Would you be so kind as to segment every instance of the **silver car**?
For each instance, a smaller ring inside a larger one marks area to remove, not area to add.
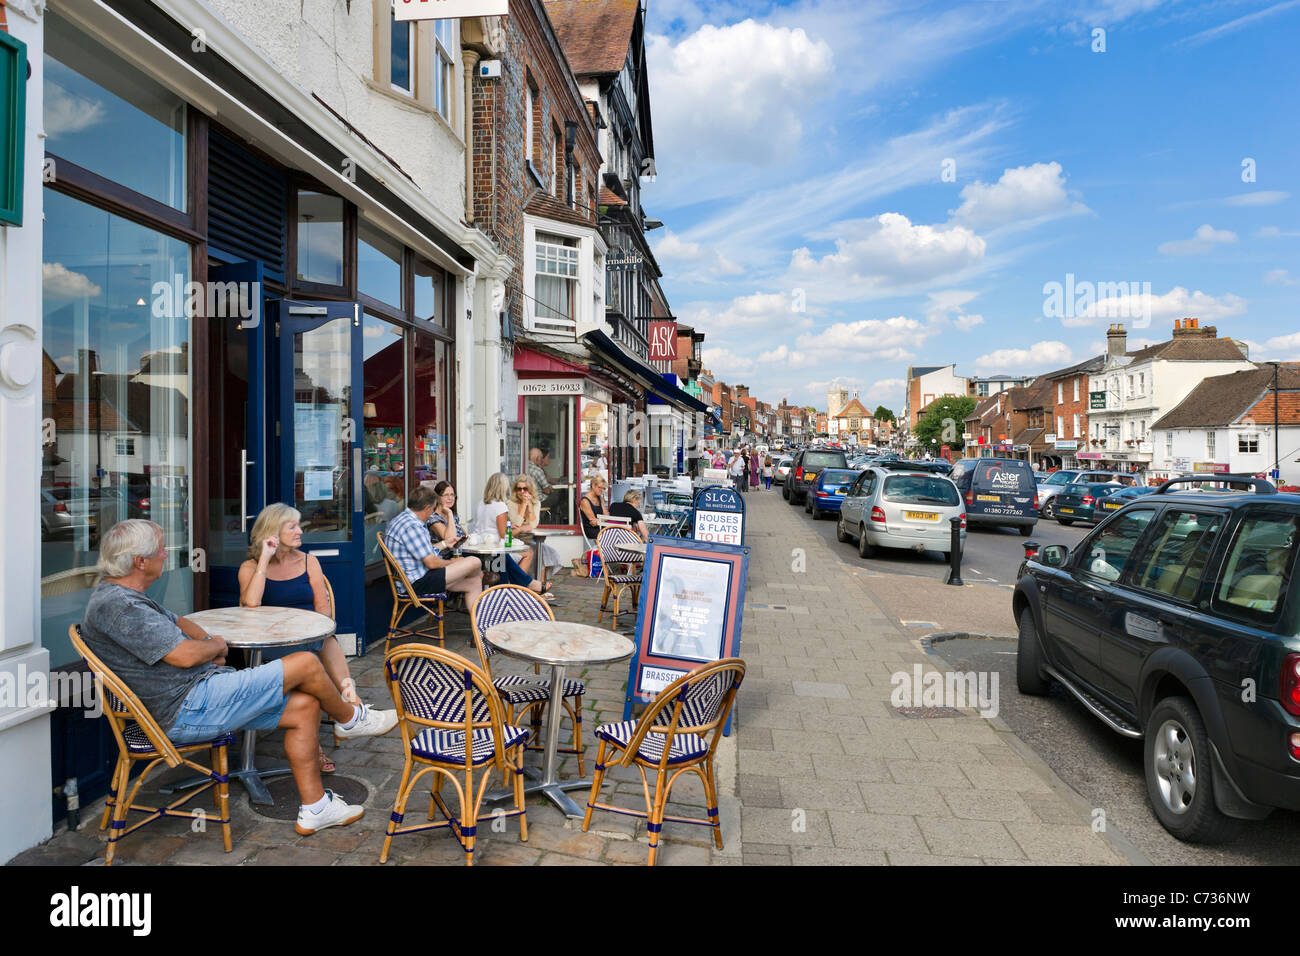
[[[840,542],[857,540],[860,557],[870,557],[876,547],[941,552],[947,556],[951,549],[951,517],[961,517],[960,539],[964,550],[966,533],[966,511],[957,487],[951,479],[928,472],[889,470],[872,467],[863,472],[850,488],[841,505],[837,534]]]
[[[786,456],[780,458],[775,467],[775,482],[783,483],[788,475],[793,465],[793,457]]]

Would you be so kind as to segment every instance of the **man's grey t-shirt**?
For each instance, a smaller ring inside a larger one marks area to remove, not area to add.
[[[162,659],[188,638],[177,625],[177,615],[162,607],[142,592],[103,580],[92,592],[82,624],[82,635],[89,648],[134,692],[165,732],[171,728],[186,696],[199,681],[215,673],[233,669],[208,662],[188,668],[178,668]]]

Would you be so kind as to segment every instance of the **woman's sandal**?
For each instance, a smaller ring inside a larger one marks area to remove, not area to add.
[[[324,752],[323,747],[318,746],[318,757],[321,773],[332,773],[336,771],[336,766],[332,759]]]

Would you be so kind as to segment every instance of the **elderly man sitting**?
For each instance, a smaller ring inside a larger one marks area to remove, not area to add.
[[[225,665],[227,642],[155,603],[144,591],[161,576],[166,558],[162,529],[151,521],[127,520],[114,525],[102,538],[98,566],[104,577],[90,597],[82,627],[85,643],[129,686],[176,745],[201,742],[238,729],[285,729],[285,751],[302,801],[295,829],[305,836],[325,828],[353,823],[364,815],[364,808],[350,805],[322,786],[318,758],[318,732],[322,709],[336,721],[335,732],[341,738],[383,735],[396,726],[396,713],[345,702],[315,653],[299,652],[261,666],[238,671]]]

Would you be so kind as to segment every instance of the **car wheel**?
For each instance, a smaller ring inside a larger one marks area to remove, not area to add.
[[[784,499],[788,501],[790,497],[790,491],[788,485],[783,484],[782,489],[782,494]]]
[[[1214,800],[1214,782],[1209,738],[1196,706],[1190,698],[1179,696],[1163,699],[1156,705],[1147,721],[1144,745],[1144,767],[1149,798],[1158,821],[1175,837],[1186,842],[1217,843],[1229,839],[1241,829],[1241,821],[1228,817],[1219,810]]]
[[[1050,691],[1050,679],[1044,675],[1041,646],[1038,639],[1032,611],[1026,607],[1020,614],[1016,669],[1017,687],[1021,694],[1035,696],[1044,696]]]
[[[814,521],[820,520],[822,512],[814,502],[812,502],[809,509],[809,513]]]
[[[1019,532],[1022,537],[1028,537],[1032,535],[1034,528],[1031,524],[1030,526],[1019,526]]]
[[[1064,526],[1071,526],[1073,523],[1073,519],[1069,519],[1057,518],[1058,523]]]
[[[796,492],[792,490],[788,498],[788,503],[792,506],[798,506],[800,502],[799,503],[798,497]]]
[[[860,531],[858,539],[858,552],[860,557],[865,559],[873,556],[875,548],[868,542],[864,526]]]
[[[837,532],[836,530],[837,540],[841,543],[846,543],[851,540],[851,536],[845,531],[842,517],[837,520]]]

